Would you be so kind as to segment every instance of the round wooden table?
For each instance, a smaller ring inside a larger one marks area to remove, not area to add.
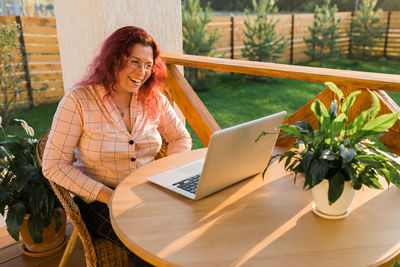
[[[147,181],[147,177],[204,157],[206,148],[185,153],[178,154],[155,161],[137,170],[120,183],[113,194],[110,212],[114,230],[127,247],[142,258],[156,266],[329,266],[369,266],[388,265],[400,256],[400,190],[393,186],[384,190],[374,190],[365,188],[357,192],[348,217],[338,220],[331,220],[320,218],[313,213],[311,208],[312,202],[311,192],[302,190],[302,178],[298,178],[297,184],[293,184],[293,176],[285,172],[282,165],[275,161],[269,169],[265,181],[259,174],[201,200],[196,201],[188,199]],[[276,148],[275,153],[281,150]]]

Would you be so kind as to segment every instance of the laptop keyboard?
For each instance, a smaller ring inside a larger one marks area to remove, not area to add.
[[[200,174],[196,175],[195,175],[181,181],[173,184],[173,186],[175,186],[190,193],[195,194],[195,193],[197,189],[200,176]]]

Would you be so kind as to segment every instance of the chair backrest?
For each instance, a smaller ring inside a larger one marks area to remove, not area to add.
[[[80,211],[77,205],[73,200],[70,193],[64,188],[60,186],[49,180],[49,182],[53,190],[60,201],[70,220],[74,227],[78,232],[78,234],[82,242],[83,243],[87,266],[92,267],[98,266],[98,260],[94,246],[93,240],[83,220],[82,219]],[[46,144],[50,132],[49,128],[39,139],[36,147],[36,151],[40,164],[42,161],[43,155]],[[160,150],[156,155],[155,159],[161,158],[167,155],[168,144],[163,137],[163,142]]]
[[[61,203],[69,218],[74,227],[78,232],[78,234],[83,244],[86,261],[87,266],[93,267],[97,266],[97,259],[95,250],[92,239],[88,230],[82,218],[78,207],[72,198],[70,193],[64,188],[60,186],[49,180],[50,185]],[[41,163],[48,136],[50,131],[51,130],[47,130],[41,137],[38,141],[36,149],[37,155]]]

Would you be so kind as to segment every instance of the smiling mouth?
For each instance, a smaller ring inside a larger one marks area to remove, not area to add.
[[[135,79],[130,77],[128,78],[133,82],[137,84],[139,84],[143,81],[139,79]]]

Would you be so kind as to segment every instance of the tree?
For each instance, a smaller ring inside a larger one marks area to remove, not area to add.
[[[379,40],[384,37],[385,29],[385,25],[380,24],[380,20],[382,12],[380,8],[374,13],[374,9],[377,3],[377,0],[362,0],[359,6],[359,11],[355,16],[351,18],[349,36],[351,40],[351,54],[358,58],[365,59],[372,55],[372,50],[376,45]]]
[[[18,38],[20,32],[19,31],[18,25],[15,24],[10,27],[3,25],[0,29],[0,88],[2,96],[0,107],[1,124],[4,129],[8,126],[12,112],[15,107],[16,99],[19,95],[20,90],[18,86],[25,80],[23,76],[17,74],[21,71],[21,64],[15,64],[16,58],[21,57],[20,48],[20,44]],[[26,62],[21,63],[26,65]]]
[[[211,31],[207,28],[207,24],[212,20],[213,17],[209,2],[205,9],[201,8],[199,0],[187,0],[186,6],[182,5],[182,22],[183,44],[183,49],[186,54],[211,56],[215,55],[216,50],[215,43],[220,37],[217,33],[217,28]],[[187,78],[192,85],[197,85],[199,78],[199,70],[197,69],[188,68],[185,72]]]
[[[383,0],[378,3],[379,7],[383,9],[383,10],[392,11],[396,11],[394,10],[400,11],[400,1],[396,0]]]
[[[324,0],[324,4],[322,7],[316,6],[315,9],[315,16],[313,24],[313,27],[308,27],[308,29],[311,34],[311,38],[304,38],[309,50],[305,52],[308,55],[314,60],[319,60],[321,66],[323,66],[325,59],[335,57],[339,55],[340,51],[337,47],[337,41],[340,36],[340,31],[339,27],[340,19],[335,20],[335,15],[337,11],[337,6],[330,7],[330,0]]]
[[[278,54],[282,54],[287,45],[288,41],[285,37],[278,37],[275,31],[275,27],[279,20],[274,20],[273,14],[276,14],[278,10],[275,4],[274,0],[259,0],[259,2],[253,0],[253,7],[256,17],[254,22],[250,16],[250,9],[245,9],[248,18],[244,22],[246,28],[244,32],[245,37],[244,42],[244,47],[242,50],[242,55],[250,60],[259,61],[274,61],[282,56]],[[272,14],[268,16],[268,18],[266,14]]]

